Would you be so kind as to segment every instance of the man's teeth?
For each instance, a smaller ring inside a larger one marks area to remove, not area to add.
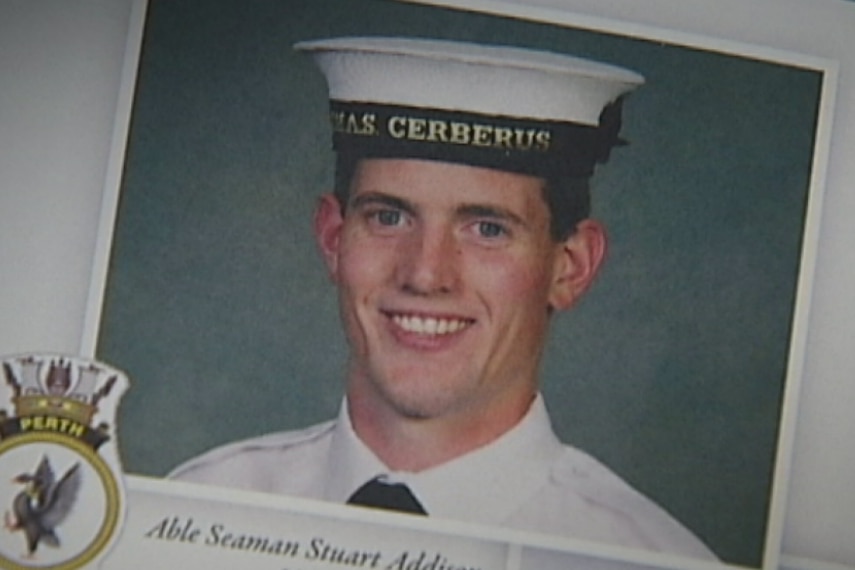
[[[468,325],[467,320],[428,317],[426,318],[415,316],[396,315],[392,317],[394,322],[405,331],[420,334],[436,335],[451,334],[460,331]]]

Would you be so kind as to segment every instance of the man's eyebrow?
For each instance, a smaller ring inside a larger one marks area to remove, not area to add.
[[[526,227],[528,224],[525,219],[516,213],[508,209],[491,205],[477,204],[465,204],[457,208],[457,213],[460,217],[471,218],[486,218],[509,222],[515,225]]]
[[[415,207],[408,201],[398,197],[379,192],[366,192],[353,197],[349,202],[348,208],[360,208],[369,205],[381,205],[411,213],[415,212]]]

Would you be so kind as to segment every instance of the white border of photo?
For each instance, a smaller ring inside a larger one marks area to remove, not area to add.
[[[847,126],[853,124],[853,108],[835,108],[835,100],[852,101],[853,84],[840,81],[840,69],[855,68],[851,39],[845,38],[846,21],[855,22],[854,7],[836,2],[765,1],[712,3],[653,0],[631,3],[572,0],[521,0],[514,2],[485,0],[403,1],[461,9],[618,34],[809,68],[823,72],[824,82],[813,168],[810,209],[807,214],[802,266],[791,347],[788,384],[779,443],[783,456],[779,459],[769,520],[764,568],[776,567],[780,550],[799,555],[789,563],[800,569],[808,559],[855,562],[843,530],[854,514],[846,509],[844,481],[833,473],[855,473],[855,458],[846,457],[846,450],[829,449],[820,460],[802,455],[818,453],[816,442],[830,443],[829,430],[855,429],[842,414],[838,424],[828,424],[828,411],[838,409],[848,390],[836,370],[848,367],[823,368],[846,355],[845,349],[830,359],[824,355],[827,345],[841,342],[846,336],[834,332],[848,329],[847,322],[829,322],[828,304],[841,306],[829,298],[848,276],[835,271],[834,281],[822,261],[847,255],[843,238],[820,230],[820,220],[836,228],[835,214],[846,211],[843,180],[853,180],[852,166],[845,164],[843,151],[852,135]],[[100,229],[86,317],[81,343],[81,354],[94,353],[116,208],[144,16],[144,1],[135,2],[112,148],[102,206]],[[563,551],[568,543],[531,536],[519,538],[525,543]],[[669,559],[642,555],[631,562],[667,568]],[[621,560],[612,550],[582,546],[580,552]],[[800,391],[804,391],[805,409],[801,410],[799,434],[795,433],[795,414]],[[811,467],[833,458],[836,465],[820,470]],[[796,436],[799,444],[791,473],[791,452]],[[785,524],[784,509],[788,496],[793,509]],[[822,378],[800,386],[799,377]],[[807,314],[810,303],[821,316]],[[846,263],[832,263],[839,267],[855,267]],[[133,476],[128,486],[135,488]],[[827,494],[833,488],[838,496]],[[824,507],[816,508],[818,498]]]
[[[537,0],[517,1],[462,0],[421,3],[469,9],[691,45],[825,69],[829,85],[825,97],[838,97],[832,123],[830,99],[825,101],[820,129],[824,142],[816,163],[827,163],[828,169],[817,168],[814,184],[825,188],[823,208],[814,200],[804,248],[819,252],[803,273],[797,318],[801,323],[793,345],[803,349],[794,354],[790,369],[811,380],[803,382],[797,432],[782,433],[784,440],[795,440],[791,471],[778,487],[769,552],[776,551],[783,530],[783,567],[793,570],[822,570],[855,567],[855,546],[849,536],[855,523],[855,494],[850,490],[855,473],[855,454],[851,449],[855,426],[847,404],[855,399],[855,384],[847,378],[855,369],[855,353],[847,344],[855,325],[855,306],[849,293],[855,285],[855,253],[849,245],[849,214],[855,210],[855,193],[846,191],[855,177],[855,162],[847,159],[855,143],[855,37],[855,3],[838,0],[723,0],[715,3],[696,0],[640,0],[630,3],[607,0]],[[0,72],[16,83],[16,96],[29,94],[49,108],[61,107],[77,94],[96,95],[107,102],[118,92],[117,106],[106,105],[98,112],[108,116],[116,109],[111,148],[103,189],[91,183],[103,174],[97,153],[79,157],[67,149],[88,136],[95,142],[104,132],[84,119],[33,126],[25,117],[1,118],[0,141],[11,149],[9,167],[0,169],[0,184],[7,189],[0,201],[4,224],[0,228],[0,262],[8,270],[0,300],[5,324],[0,329],[0,353],[45,349],[93,355],[116,208],[145,13],[145,0],[133,0],[128,28],[120,5],[103,17],[105,3],[75,3],[75,33],[27,37],[3,33],[2,45],[17,41],[7,57],[0,57]],[[102,77],[83,86],[38,59],[39,54],[52,53],[85,37],[92,52],[125,44],[124,30],[128,29],[126,58],[119,82],[112,61],[104,60]],[[34,17],[50,30],[50,2],[28,10],[14,1],[0,7],[9,29]],[[38,155],[48,177],[13,162],[22,155]],[[100,202],[100,227],[94,252],[93,206]],[[68,176],[69,163],[82,160],[75,168],[91,167],[85,176]],[[128,487],[148,490],[146,480],[131,477]],[[30,67],[23,83],[16,74],[21,61]],[[795,414],[795,397],[789,397],[786,413]],[[38,221],[22,235],[20,223]],[[783,520],[783,502],[788,502],[788,516]],[[32,113],[39,117],[39,104],[33,102]],[[0,101],[4,114],[13,104]],[[82,292],[89,283],[88,306]],[[46,207],[58,201],[68,207]],[[44,145],[59,140],[69,144]]]

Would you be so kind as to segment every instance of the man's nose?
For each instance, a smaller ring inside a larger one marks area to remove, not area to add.
[[[402,289],[413,294],[425,295],[448,294],[458,288],[460,277],[460,247],[451,230],[443,228],[424,228],[411,235],[399,264],[399,283]]]

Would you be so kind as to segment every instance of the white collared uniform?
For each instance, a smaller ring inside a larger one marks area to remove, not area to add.
[[[599,462],[583,452],[561,443],[554,433],[542,398],[538,396],[527,415],[517,426],[492,443],[449,462],[418,473],[391,471],[360,441],[353,430],[344,404],[337,420],[296,431],[277,433],[223,446],[202,455],[177,468],[170,476],[181,480],[344,503],[358,487],[380,474],[407,484],[431,517],[452,519],[605,543],[613,545],[714,560],[715,556],[699,539],[653,502],[639,493]]]

